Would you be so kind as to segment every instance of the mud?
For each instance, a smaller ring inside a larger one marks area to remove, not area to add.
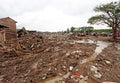
[[[85,83],[100,83],[108,81],[112,82],[116,82],[119,83],[120,81],[120,74],[119,70],[120,66],[120,59],[119,54],[120,56],[119,48],[119,44],[112,44],[112,42],[108,43],[102,41],[100,41],[104,39],[100,38],[96,38],[89,36],[85,37],[73,36],[68,35],[70,34],[66,34],[54,33],[55,34],[49,33],[41,33],[43,34],[35,35],[28,35],[21,37],[17,40],[12,40],[4,44],[0,44],[0,83],[78,83],[85,78]],[[77,82],[73,75],[78,74],[82,75],[82,78],[77,78]],[[93,68],[97,68],[97,70],[95,71],[91,71],[90,69],[92,65]],[[88,59],[91,58],[92,56],[92,59]]]

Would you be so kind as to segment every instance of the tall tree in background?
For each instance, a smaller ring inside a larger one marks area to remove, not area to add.
[[[93,32],[91,31],[95,28],[91,26],[83,26],[85,27],[80,27],[81,31],[84,32]]]
[[[70,31],[73,32],[74,32],[75,28],[76,27],[71,27]]]
[[[93,17],[89,18],[88,23],[93,24],[106,24],[110,27],[112,27],[113,33],[113,39],[116,40],[116,33],[118,28],[120,28],[120,2],[110,2],[112,3],[104,4],[100,5],[94,8],[94,11],[97,12],[101,12],[100,15],[92,16]]]
[[[68,27],[66,32],[69,33],[70,31]]]

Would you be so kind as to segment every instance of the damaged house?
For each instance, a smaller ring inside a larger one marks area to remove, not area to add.
[[[17,39],[16,23],[17,23],[17,22],[11,18],[9,17],[5,17],[7,18],[1,18],[0,21],[0,42],[4,42],[12,39]]]

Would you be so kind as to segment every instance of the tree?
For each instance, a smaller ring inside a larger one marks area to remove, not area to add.
[[[91,31],[95,28],[91,26],[83,26],[85,27],[81,27],[81,31],[84,32],[93,32]]]
[[[69,33],[70,31],[68,27],[66,32]]]
[[[76,27],[71,27],[70,31],[73,32],[74,32],[75,28]]]
[[[26,35],[27,33],[27,31],[25,27],[22,27],[21,31],[22,30]]]
[[[113,39],[116,40],[116,33],[118,28],[119,30],[120,26],[120,2],[110,2],[112,3],[102,4],[94,8],[94,11],[97,12],[101,12],[101,14],[94,16],[93,15],[90,19],[89,17],[88,23],[93,24],[105,24],[112,28],[113,34]]]

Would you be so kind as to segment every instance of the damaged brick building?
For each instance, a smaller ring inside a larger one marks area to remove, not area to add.
[[[17,39],[16,23],[17,23],[17,22],[11,18],[9,17],[5,17],[7,18],[1,18],[0,21],[0,42],[4,42],[12,39]]]

